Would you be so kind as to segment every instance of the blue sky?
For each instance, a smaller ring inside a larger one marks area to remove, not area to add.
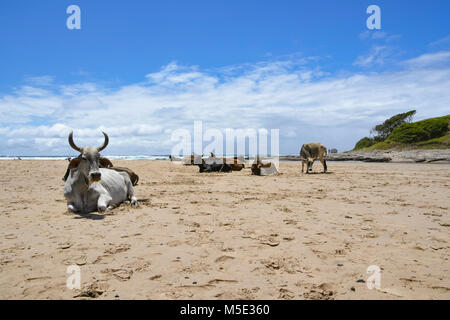
[[[280,128],[280,153],[296,153],[303,142],[318,141],[340,150],[349,149],[377,123],[394,114],[416,108],[418,119],[450,113],[450,1],[150,1],[33,1],[17,0],[0,2],[0,155],[63,155],[72,153],[66,142],[68,132],[73,128],[81,143],[96,143],[102,139],[98,129],[104,128],[111,136],[111,144],[105,152],[111,154],[136,154],[169,153],[172,145],[171,132],[178,128],[192,129],[194,120],[203,120],[206,128]],[[81,7],[81,30],[68,30],[66,9],[71,3]],[[366,7],[376,3],[381,9],[381,30],[368,30]]]

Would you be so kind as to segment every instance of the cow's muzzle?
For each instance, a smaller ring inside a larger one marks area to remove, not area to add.
[[[92,182],[96,182],[101,180],[101,173],[99,172],[94,172],[90,173],[90,181]]]

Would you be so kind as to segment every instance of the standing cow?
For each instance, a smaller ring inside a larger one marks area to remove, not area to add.
[[[71,147],[80,153],[75,162],[74,167],[70,169],[70,173],[65,183],[64,191],[64,195],[67,200],[67,207],[70,212],[76,212],[87,213],[97,210],[100,212],[113,209],[121,203],[129,199],[134,207],[138,205],[129,175],[125,172],[120,172],[104,168],[99,168],[99,160],[100,156],[99,152],[107,147],[109,140],[108,135],[103,132],[105,139],[104,144],[100,147],[78,147],[73,140],[73,132],[70,132],[68,140]]]
[[[303,144],[300,153],[300,158],[302,162],[302,173],[304,169],[305,162],[307,166],[306,169],[306,173],[309,173],[312,169],[313,164],[316,159],[319,158],[323,166],[324,172],[325,173],[327,172],[327,168],[326,161],[323,155],[326,155],[327,151],[326,147],[319,143],[306,143],[308,144]]]

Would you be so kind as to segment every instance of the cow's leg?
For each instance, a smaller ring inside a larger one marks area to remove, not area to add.
[[[127,188],[127,194],[129,199],[130,199],[132,207],[133,206],[138,206],[139,204],[136,197],[134,193],[134,189],[131,181],[128,175],[126,176],[124,176],[124,178]]]
[[[97,209],[99,212],[103,212],[110,208],[109,203],[112,199],[108,194],[101,194],[98,199],[97,204]]]
[[[75,212],[73,213],[80,212],[83,210],[83,203],[82,198],[79,194],[71,192],[63,194],[65,196],[67,203],[67,210],[70,212]]]
[[[67,208],[69,212],[73,212],[74,213],[78,211],[75,206],[74,203],[70,202],[71,203],[67,203]]]
[[[309,167],[309,162],[306,160],[302,160],[302,174],[304,171],[304,166],[306,166],[305,174],[306,173],[308,173]]]
[[[323,166],[324,171],[322,172],[326,173],[327,171],[327,166],[326,161],[324,157],[323,156],[320,160]]]
[[[312,171],[313,165],[316,159],[313,159],[310,164],[309,169],[309,171]]]
[[[308,160],[306,162],[306,169],[305,173],[308,174],[310,173],[308,172],[312,170],[312,163],[314,163]]]

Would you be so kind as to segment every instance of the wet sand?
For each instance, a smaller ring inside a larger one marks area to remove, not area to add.
[[[321,163],[314,164],[315,175],[300,174],[300,162],[281,162],[280,175],[263,177],[251,176],[249,168],[239,172],[200,174],[197,167],[174,165],[167,161],[115,161],[114,165],[131,167],[141,178],[135,192],[142,205],[137,209],[125,204],[105,214],[80,215],[67,212],[62,179],[67,161],[0,160],[0,299],[326,299],[450,299],[450,164],[429,164],[328,162],[329,174],[321,174]],[[81,290],[66,289],[68,265],[79,265],[81,272]],[[371,264],[381,267],[381,288],[369,290],[365,282],[369,276],[365,271]]]

